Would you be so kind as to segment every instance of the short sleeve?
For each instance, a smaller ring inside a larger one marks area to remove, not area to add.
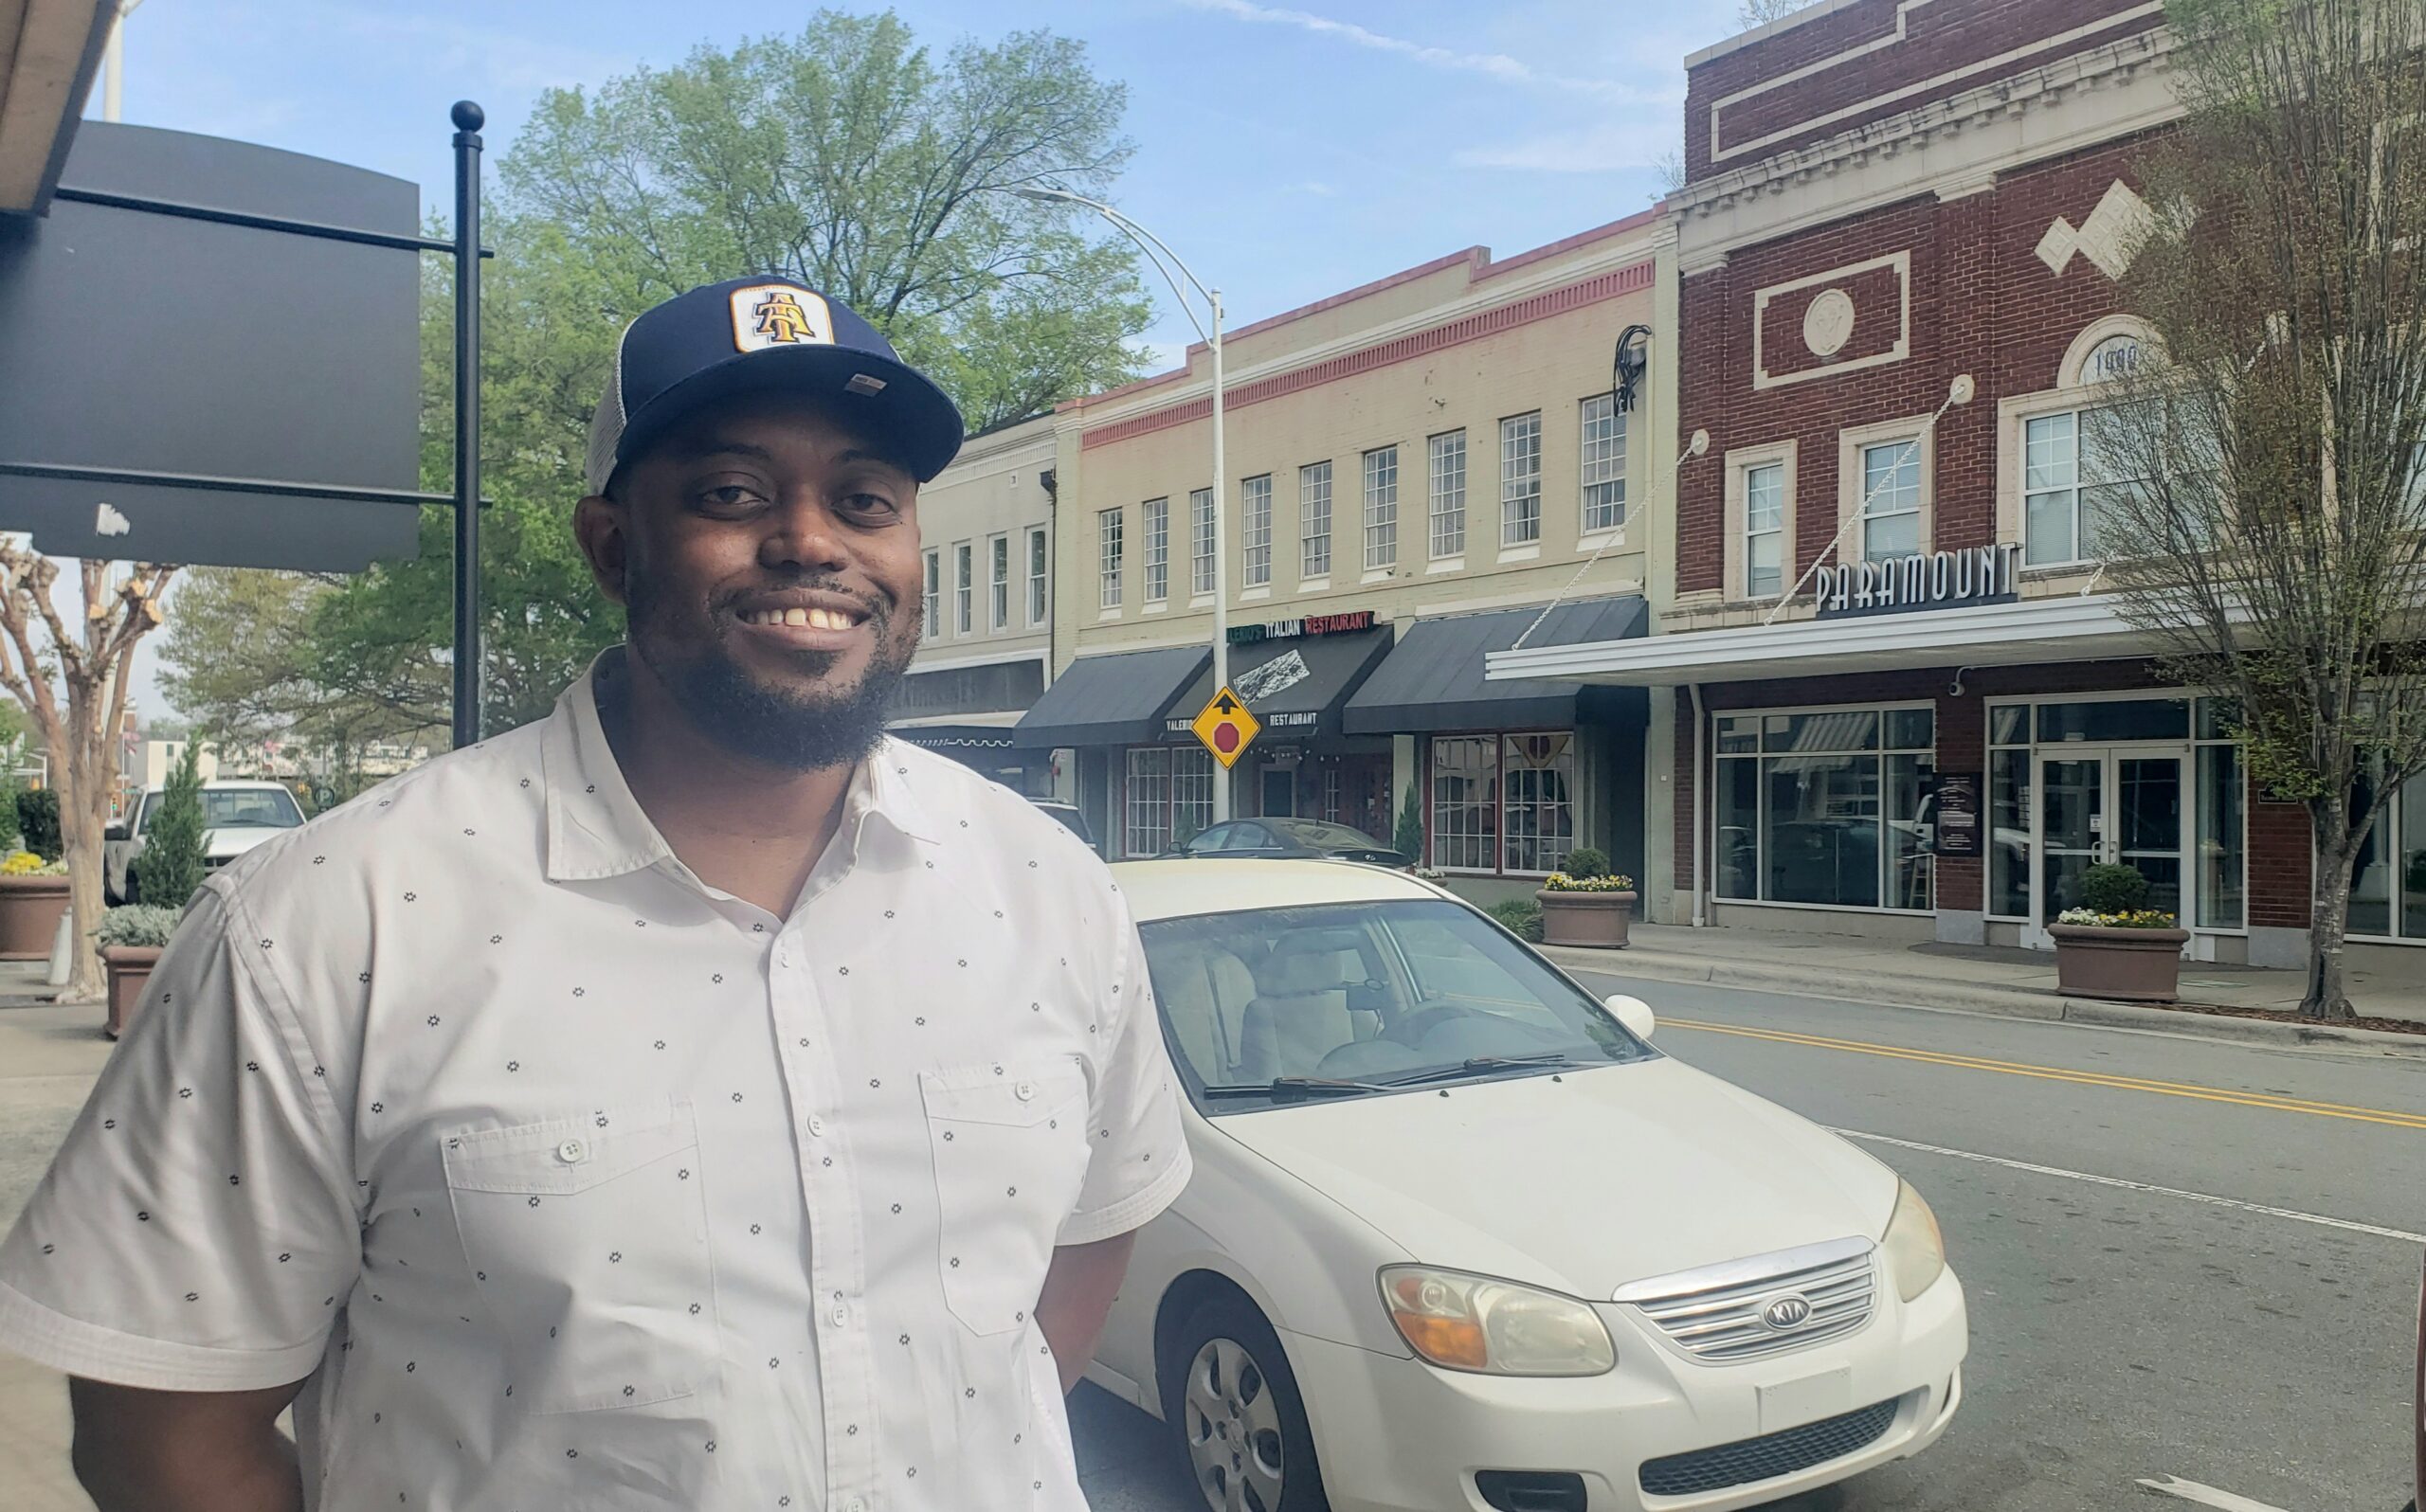
[[[340,1116],[296,1020],[257,960],[238,906],[213,887],[199,894],[154,970],[145,1002],[0,1251],[0,1345],[68,1374],[136,1387],[179,1391],[237,1391],[284,1385],[313,1374],[359,1269],[360,1240]]]
[[[1078,1205],[1062,1226],[1057,1243],[1066,1246],[1093,1243],[1134,1231],[1170,1205],[1186,1183],[1191,1167],[1179,1108],[1177,1085],[1166,1047],[1138,936],[1125,907],[1114,910],[1113,926],[1119,936],[1097,1007],[1099,1024],[1113,1037],[1096,1071],[1091,1104],[1091,1161]]]

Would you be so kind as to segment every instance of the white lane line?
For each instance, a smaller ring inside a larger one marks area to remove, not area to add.
[[[2137,1484],[2145,1488],[2228,1512],[2284,1512],[2279,1508],[2195,1482],[2185,1481],[2168,1474],[2161,1479],[2140,1479]]]
[[[2426,1245],[2426,1234],[2210,1195],[2039,1164],[1849,1129],[1834,1128],[1830,1131],[1852,1140],[1888,1145],[2119,1189],[2163,1196],[2333,1229]],[[2259,1503],[2219,1503],[2216,1505],[2259,1507]]]

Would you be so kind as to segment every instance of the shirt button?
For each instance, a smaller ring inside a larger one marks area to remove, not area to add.
[[[556,1154],[561,1162],[570,1164],[579,1162],[585,1159],[588,1152],[584,1143],[577,1139],[567,1139],[556,1147]]]
[[[832,1309],[830,1316],[833,1323],[839,1326],[847,1323],[847,1311],[843,1306],[838,1305]]]
[[[1035,1094],[1035,1087],[1031,1082],[1022,1081],[1017,1084],[1014,1090],[1016,1098],[1023,1102],[1032,1100]]]
[[[812,1136],[823,1136],[825,1131],[825,1126],[821,1118],[813,1117],[808,1122],[808,1130]]]
[[[847,1503],[844,1512],[867,1512],[867,1503],[861,1499],[855,1498]]]

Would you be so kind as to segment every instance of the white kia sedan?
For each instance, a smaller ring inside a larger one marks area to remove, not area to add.
[[[1167,1422],[1209,1507],[1223,1512],[1679,1512],[1751,1506],[1834,1482],[1924,1449],[1945,1432],[1961,1400],[1966,1310],[1928,1205],[1895,1173],[1831,1133],[1652,1049],[1650,1010],[1632,998],[1597,1001],[1476,909],[1417,878],[1349,862],[1133,863],[1113,870],[1138,918],[1171,1055],[1186,1092],[1195,1177],[1176,1206],[1145,1229],[1089,1377]]]

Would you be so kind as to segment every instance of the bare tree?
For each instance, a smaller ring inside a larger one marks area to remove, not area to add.
[[[104,911],[102,849],[119,729],[123,724],[131,665],[137,642],[162,621],[161,595],[177,567],[136,563],[123,579],[116,579],[110,562],[79,561],[83,607],[81,633],[72,630],[52,598],[60,565],[13,537],[0,540],[0,678],[2,686],[24,706],[49,750],[52,785],[58,790],[75,928],[72,975],[63,997],[72,999],[99,999],[104,989],[103,968],[90,934]]]
[[[2126,280],[2127,302],[2156,336],[2137,365],[2120,364],[2085,435],[2103,479],[2092,528],[2126,616],[2153,634],[2173,676],[2229,699],[2260,793],[2307,806],[2314,839],[2309,965],[2301,1012],[2320,1018],[2350,1016],[2343,967],[2354,867],[2398,785],[2426,768],[2426,477],[2418,457],[2426,404],[2426,78],[2417,51],[2426,7],[2408,0],[2171,0],[2176,87],[2188,112],[2178,136],[2144,165],[2149,197],[2160,208]]]
[[[1738,12],[1738,26],[1745,30],[1750,30],[1792,15],[1813,4],[1817,0],[1742,0]]]

